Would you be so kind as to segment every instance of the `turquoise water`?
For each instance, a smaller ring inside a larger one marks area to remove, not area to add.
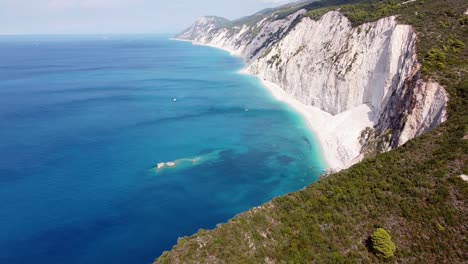
[[[31,36],[27,37],[0,37],[0,227],[0,263],[148,263],[176,243],[178,237],[192,234],[200,228],[210,229],[243,211],[286,193],[298,190],[315,181],[325,167],[317,145],[300,118],[285,105],[274,100],[254,77],[237,74],[243,63],[222,50],[169,40],[161,36],[113,36],[106,38],[95,36]],[[177,166],[155,169],[159,162],[174,162]]]

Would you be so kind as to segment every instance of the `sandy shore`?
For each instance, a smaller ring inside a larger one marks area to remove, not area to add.
[[[311,133],[313,134],[320,145],[321,151],[327,166],[327,171],[337,171],[348,167],[361,160],[360,152],[361,146],[358,141],[361,131],[367,127],[373,127],[372,116],[372,109],[368,106],[364,104],[334,116],[318,108],[305,105],[297,100],[276,84],[265,80],[259,76],[256,76],[267,90],[278,100],[285,103],[302,117],[306,123]],[[174,40],[190,42],[194,45],[208,46],[229,52],[232,56],[243,58],[236,52],[226,48],[212,45],[199,43],[192,41],[176,39],[171,39]],[[251,75],[248,71],[248,64],[245,68],[238,73]]]
[[[260,79],[263,85],[276,99],[285,103],[292,109],[302,116],[308,127],[320,145],[328,170],[333,171],[337,171],[346,168],[360,160],[360,151],[361,147],[357,140],[362,130],[366,127],[372,127],[373,123],[368,119],[371,109],[366,105],[362,105],[334,116],[318,108],[305,105],[297,100],[291,95],[287,94],[283,89],[274,83]]]
[[[236,51],[232,49],[227,48],[209,44],[197,43],[199,42],[189,40],[174,38],[170,38],[170,40],[186,42],[192,43],[192,45],[197,46],[205,46],[214,48],[222,50],[227,52],[232,56],[237,57],[243,60],[242,56]]]

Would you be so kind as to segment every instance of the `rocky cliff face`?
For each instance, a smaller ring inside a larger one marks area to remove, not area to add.
[[[177,39],[190,40],[197,44],[213,46],[227,50],[234,55],[241,57],[248,63],[257,56],[263,53],[265,49],[271,46],[285,36],[287,32],[293,28],[295,24],[301,19],[305,11],[302,10],[284,19],[272,19],[275,16],[267,17],[250,26],[245,24],[233,22],[229,22],[227,27],[219,26],[220,19],[215,19],[212,17],[203,17],[197,20],[196,23],[180,34],[176,36]]]
[[[336,151],[334,159],[338,161],[330,166],[336,169],[347,167],[360,160],[368,153],[382,152],[401,145],[410,139],[434,128],[446,119],[446,108],[448,96],[444,88],[434,82],[424,82],[420,76],[420,66],[416,57],[416,34],[410,26],[397,24],[395,17],[389,17],[353,28],[349,20],[337,11],[328,12],[316,21],[304,15],[306,10],[300,10],[284,18],[279,18],[277,14],[273,14],[252,25],[229,23],[224,20],[209,18],[203,18],[176,38],[194,41],[194,43],[213,46],[227,50],[233,54],[242,57],[247,64],[247,72],[258,76],[264,80],[276,84],[288,94],[303,104],[327,113],[322,124],[317,124],[316,129],[320,131],[321,125],[328,127],[327,132],[334,137],[326,137],[322,142],[325,151]]]
[[[224,18],[213,16],[200,17],[192,26],[191,26],[178,35],[177,37],[181,39],[192,40],[205,35],[209,32],[219,29],[230,24],[231,22]]]

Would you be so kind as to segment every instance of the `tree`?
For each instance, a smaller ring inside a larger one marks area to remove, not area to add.
[[[396,245],[392,242],[390,234],[384,229],[382,228],[377,228],[374,232],[371,237],[372,243],[372,247],[376,255],[385,259],[387,259],[393,257],[396,250]]]

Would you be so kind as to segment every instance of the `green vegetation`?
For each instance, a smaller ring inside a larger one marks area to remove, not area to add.
[[[444,64],[446,61],[446,55],[441,51],[436,48],[431,48],[427,53],[425,57],[426,62],[423,70],[426,74],[430,69],[434,70],[434,68],[437,70],[442,70],[446,69],[446,65]]]
[[[299,7],[292,6],[292,7],[285,8],[275,13],[275,15],[274,19],[276,20],[283,19],[292,14],[296,12],[301,8]]]
[[[361,145],[363,145],[362,152],[366,157],[371,157],[377,154],[383,153],[389,150],[391,137],[392,137],[392,132],[389,128],[380,135],[381,136],[376,136],[374,129],[367,127],[361,133],[359,140]]]
[[[348,17],[351,21],[354,26],[369,22],[378,20],[380,18],[392,15],[397,13],[401,6],[401,0],[389,0],[387,1],[379,1],[374,3],[366,4],[365,3],[353,5],[347,5],[342,7],[340,11]]]
[[[438,224],[437,223],[437,228],[440,232],[444,232],[445,230],[445,229],[442,225]]]
[[[391,237],[385,229],[381,228],[377,228],[374,232],[371,237],[372,244],[372,248],[376,255],[385,259],[387,259],[393,257],[396,250],[396,245],[392,242]]]
[[[314,20],[318,20],[319,19],[326,13],[330,11],[332,11],[336,9],[332,7],[326,7],[324,8],[310,10],[306,12],[305,16],[309,17]]]
[[[172,251],[163,254],[155,263],[266,263],[378,263],[384,261],[403,263],[465,263],[468,258],[467,226],[468,220],[468,184],[460,178],[460,174],[468,174],[468,52],[466,46],[468,42],[468,24],[463,12],[468,9],[468,2],[464,0],[420,0],[397,7],[390,12],[398,12],[400,23],[411,24],[418,34],[417,55],[424,69],[422,74],[425,79],[435,80],[442,84],[451,95],[448,109],[449,119],[433,131],[410,141],[401,147],[386,153],[371,157],[348,169],[323,178],[301,191],[276,198],[260,207],[241,214],[212,231],[201,230],[193,236],[180,239]],[[374,232],[376,227],[382,227],[392,235],[392,240],[399,247],[392,259],[386,260],[373,254],[367,238]],[[356,15],[360,22],[380,17]],[[322,3],[318,8],[333,8]],[[367,6],[363,12],[372,12]],[[394,1],[379,1],[388,3]]]
[[[252,15],[244,17],[234,21],[233,26],[240,26],[244,25],[250,26],[254,25],[264,18],[271,16],[271,20],[276,20],[283,19],[302,8],[308,3],[306,2],[300,2],[296,3],[292,2],[294,3],[284,5],[277,8],[268,8],[260,11]],[[311,2],[316,0],[308,0]]]
[[[348,4],[336,6],[330,6],[324,7],[317,9],[313,9],[307,12],[306,15],[316,20],[320,18],[324,14],[332,10],[338,10],[348,17],[352,23],[353,26],[357,26],[365,23],[374,21],[384,17],[392,15],[398,13],[401,7],[401,0],[377,0],[371,1],[359,1],[363,3],[352,4]],[[349,3],[349,1],[340,1],[344,3]]]

